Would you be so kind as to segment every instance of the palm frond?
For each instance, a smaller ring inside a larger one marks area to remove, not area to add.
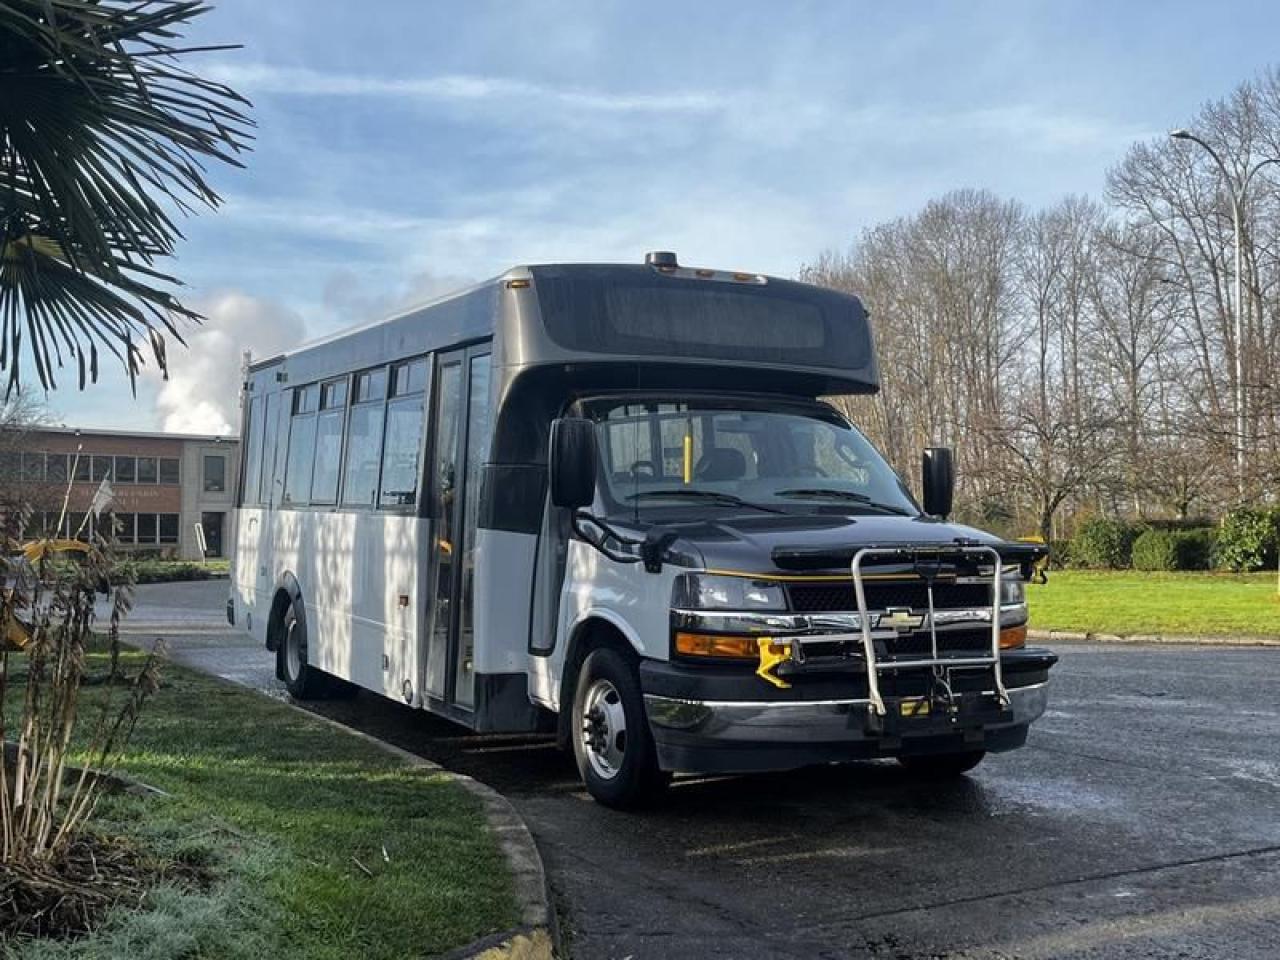
[[[164,338],[179,337],[179,325],[201,319],[171,292],[181,283],[155,266],[173,253],[182,235],[175,218],[218,206],[221,199],[205,178],[205,161],[237,165],[253,139],[248,100],[226,86],[200,77],[180,65],[180,56],[227,46],[182,47],[180,30],[210,8],[198,0],[0,0],[0,371],[8,372],[8,390],[18,386],[24,362],[29,362],[45,389],[56,387],[56,370],[74,356],[82,384],[96,378],[98,348],[105,348],[122,363],[133,380],[144,360],[137,344],[148,343],[158,368],[165,370]]]

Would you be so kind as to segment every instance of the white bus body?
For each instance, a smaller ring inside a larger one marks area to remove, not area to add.
[[[575,749],[587,785],[598,799],[624,805],[649,794],[673,770],[756,770],[867,756],[897,756],[959,770],[984,751],[1017,747],[1043,706],[1051,654],[1004,642],[1026,622],[1018,581],[1044,551],[927,517],[866,442],[818,397],[878,389],[869,325],[857,298],[788,281],[683,267],[659,254],[644,265],[528,267],[411,312],[251,365],[244,386],[244,440],[228,618],[277,653],[277,672],[296,697],[335,695],[361,688],[485,731],[557,730]],[[883,550],[861,558],[884,584],[855,588],[851,560],[865,546]],[[905,703],[928,703],[914,726],[903,728]],[[836,473],[840,489],[811,490]]]

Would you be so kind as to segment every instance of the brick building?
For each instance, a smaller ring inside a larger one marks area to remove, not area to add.
[[[54,534],[70,480],[70,498],[60,534],[72,537],[80,528],[103,477],[109,481],[114,495],[108,508],[117,522],[117,537],[123,549],[134,552],[187,559],[201,558],[199,524],[209,558],[227,556],[232,544],[231,516],[238,465],[238,438],[63,428],[31,430],[9,439],[0,449],[0,498],[8,508],[20,502],[35,508],[27,534]]]

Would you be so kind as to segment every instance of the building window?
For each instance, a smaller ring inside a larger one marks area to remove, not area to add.
[[[176,458],[160,458],[159,463],[159,483],[166,485],[176,485],[180,483],[180,473],[179,460]]]
[[[29,482],[41,482],[45,479],[44,472],[44,453],[24,453],[22,463],[22,479]]]
[[[86,483],[90,481],[91,477],[91,456],[81,453],[74,456],[74,472],[73,481],[79,483]]]
[[[226,486],[226,457],[222,455],[204,455],[203,460],[203,486],[205,492],[225,492]]]
[[[138,457],[136,461],[136,482],[140,484],[156,484],[158,476],[157,460],[153,457]]]
[[[52,483],[65,484],[68,479],[68,459],[66,454],[56,453],[46,454],[46,479]]]
[[[110,481],[112,477],[113,467],[113,458],[109,456],[100,456],[96,455],[92,457],[92,468],[91,478],[93,482],[99,482],[105,479]]]
[[[22,463],[21,454],[14,452],[0,452],[0,481],[16,481],[21,477]]]
[[[131,513],[114,514],[116,525],[116,536],[119,542],[125,544],[130,544],[135,542],[135,515]]]
[[[159,542],[163,544],[177,544],[179,535],[179,514],[158,514]]]
[[[155,544],[157,536],[157,526],[156,513],[138,513],[136,517],[136,538],[138,544]]]
[[[117,483],[124,483],[131,484],[136,482],[137,472],[137,458],[129,456],[116,456],[114,460],[114,478]]]

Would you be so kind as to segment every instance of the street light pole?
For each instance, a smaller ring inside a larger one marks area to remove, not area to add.
[[[1227,166],[1216,151],[1204,140],[1184,128],[1170,131],[1170,138],[1192,141],[1204,149],[1214,161],[1222,175],[1232,201],[1235,276],[1233,285],[1236,389],[1235,393],[1236,425],[1235,453],[1238,494],[1243,501],[1245,489],[1246,400],[1244,366],[1243,236],[1243,220],[1246,191],[1254,175],[1266,164],[1280,162],[1280,158],[1269,158],[1261,160],[1248,171],[1237,187]]]

